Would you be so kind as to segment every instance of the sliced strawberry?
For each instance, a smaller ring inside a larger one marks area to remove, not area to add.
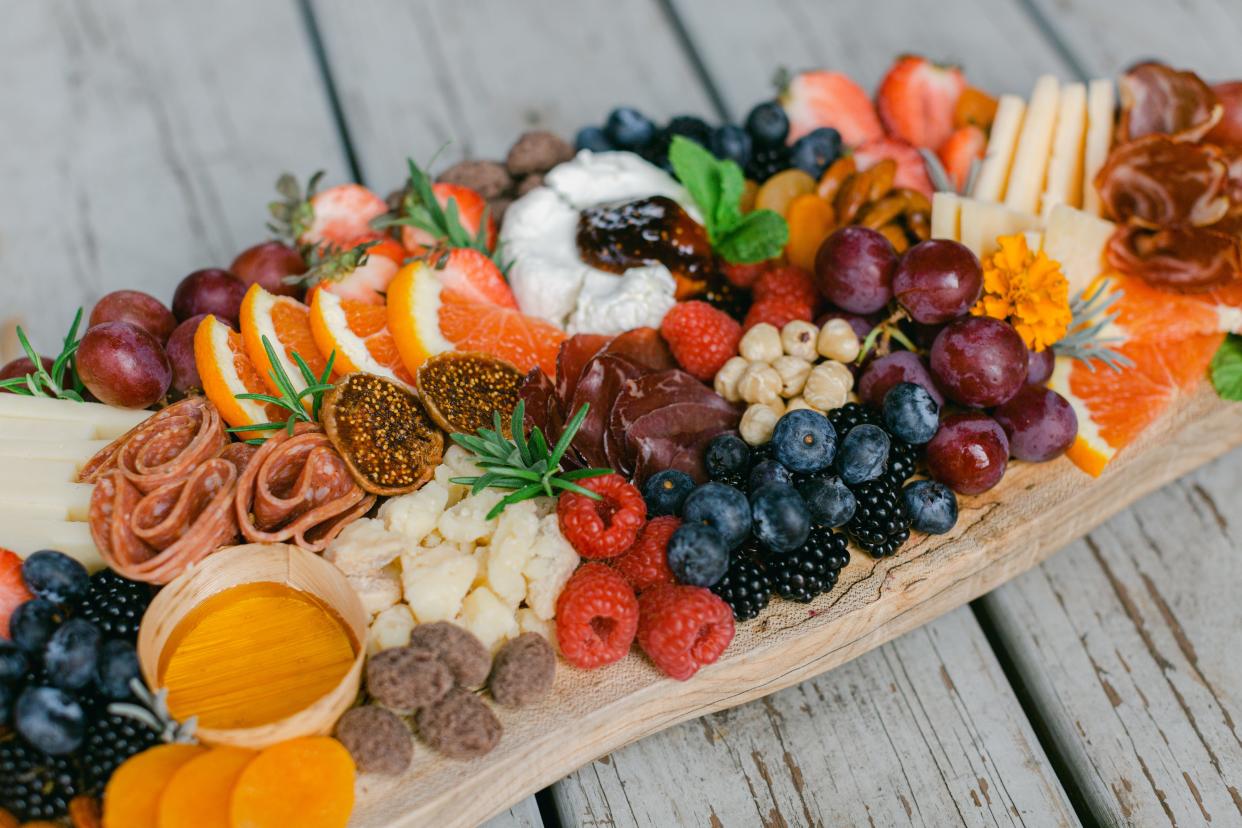
[[[814,71],[795,75],[781,96],[781,102],[790,121],[789,144],[820,126],[836,128],[846,146],[854,147],[883,136],[883,128],[867,93],[848,76],[838,72]]]
[[[904,140],[916,147],[937,150],[953,133],[955,108],[966,84],[962,71],[956,66],[941,66],[919,56],[907,55],[897,59],[883,79],[877,92],[876,105],[881,122],[890,135]]]
[[[487,207],[487,202],[478,192],[465,186],[447,183],[437,183],[432,185],[432,190],[441,207],[447,212],[450,200],[456,204],[459,223],[472,240],[477,236]],[[421,228],[405,225],[401,232],[402,243],[412,255],[422,255],[427,249],[448,240],[435,238],[432,234]],[[487,218],[487,235],[486,242],[489,250],[494,249],[497,235],[496,224],[489,211]]]
[[[357,243],[359,239],[373,239],[381,237],[369,224],[373,220],[389,211],[384,200],[363,186],[356,184],[343,184],[326,189],[311,196],[312,217],[306,230],[300,234],[298,241],[303,244],[318,246],[326,243],[340,248],[345,248]]]
[[[518,303],[499,269],[491,259],[473,248],[454,248],[439,255],[433,254],[430,260],[442,285],[441,301],[495,305],[518,310]]]
[[[923,159],[915,148],[905,141],[894,138],[878,138],[858,148],[854,155],[858,170],[866,170],[883,159],[892,158],[897,164],[897,171],[894,181],[896,187],[913,189],[930,197],[933,190]]]
[[[353,246],[343,251],[327,247],[312,254],[312,265],[302,279],[310,287],[305,302],[310,303],[313,290],[323,289],[342,298],[372,305],[385,305],[385,295],[389,284],[395,276],[404,258],[404,249],[393,240],[386,237],[365,242],[355,239]],[[370,244],[364,250],[363,244]]]
[[[0,547],[0,639],[9,639],[9,619],[16,608],[33,597],[32,593],[27,589],[21,573],[22,559],[16,553]]]
[[[956,129],[939,149],[938,154],[954,187],[958,192],[962,191],[969,176],[971,166],[974,161],[983,157],[987,141],[986,133],[978,126],[968,125]]]

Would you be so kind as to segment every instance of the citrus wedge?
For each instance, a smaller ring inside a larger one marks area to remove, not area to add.
[[[269,341],[279,363],[295,389],[300,391],[309,385],[293,357],[295,353],[302,358],[315,377],[321,377],[326,366],[326,357],[321,354],[311,331],[308,306],[289,297],[273,295],[254,283],[246,293],[240,310],[240,329],[247,353],[261,377],[272,394],[279,396],[282,392],[272,376],[272,366],[263,343],[264,336]],[[303,403],[309,411],[312,404],[308,397]]]
[[[334,371],[341,375],[357,371],[363,371],[412,385],[414,376],[404,366],[396,343],[387,326],[388,312],[384,306],[343,299],[325,290],[316,290],[312,296],[309,315],[309,325],[314,340],[321,354],[335,353]]]
[[[268,392],[267,386],[249,356],[242,336],[212,315],[207,315],[196,329],[194,344],[195,360],[200,376],[204,392],[230,426],[240,427],[282,420],[281,411],[277,407],[257,401],[236,398],[237,394]],[[240,432],[242,439],[267,436],[265,431]]]

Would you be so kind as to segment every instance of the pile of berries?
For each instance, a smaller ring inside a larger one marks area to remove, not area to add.
[[[97,795],[121,761],[157,742],[160,734],[130,719],[108,713],[109,704],[133,699],[132,682],[140,676],[135,644],[139,623],[152,597],[149,586],[126,580],[107,569],[91,577],[79,562],[57,551],[39,551],[22,560],[12,552],[0,549],[0,726],[14,732],[0,738],[0,807],[23,820],[49,820],[64,817],[74,795]]]

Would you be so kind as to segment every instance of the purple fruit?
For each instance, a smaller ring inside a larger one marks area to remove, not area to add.
[[[982,289],[982,270],[978,259],[968,248],[958,242],[941,239],[931,239],[913,246],[899,260],[893,273],[892,284],[894,294],[901,305],[917,323],[936,324],[947,322],[968,312],[978,299]]]
[[[28,375],[34,371],[34,365],[29,358],[23,356],[12,360],[0,367],[0,380],[11,379]],[[43,367],[50,373],[54,365],[54,361],[47,357],[39,357]],[[4,389],[0,389],[0,393],[14,393]]]
[[[172,369],[163,347],[147,330],[127,322],[117,321],[91,327],[82,338],[76,356],[77,371],[82,381],[95,397],[106,404],[128,408],[146,408],[159,401],[171,385]]]
[[[177,319],[181,321],[200,314],[211,314],[234,327],[238,327],[240,308],[248,286],[230,272],[217,268],[209,268],[192,272],[182,280],[174,293],[172,309]]]
[[[119,290],[107,294],[98,301],[90,314],[88,328],[108,322],[117,321],[129,322],[149,332],[161,344],[165,343],[177,324],[173,314],[164,304],[151,295],[136,290]]]
[[[185,319],[173,332],[166,346],[166,352],[172,368],[172,388],[179,393],[185,394],[192,389],[200,389],[202,385],[196,363],[194,347],[194,337],[200,322],[207,317],[204,313]]]
[[[961,494],[978,494],[992,488],[1003,478],[1009,455],[1009,443],[1004,431],[996,421],[985,414],[977,412],[966,412],[948,416],[942,422],[938,432],[926,446],[926,461],[931,476]]]
[[[860,314],[869,314],[883,309],[892,298],[892,274],[898,258],[890,242],[877,231],[858,226],[847,226],[836,231],[825,240],[817,254],[814,267],[816,283],[821,293],[843,311]]]
[[[1055,354],[1051,348],[1046,348],[1041,351],[1028,351],[1028,366],[1026,383],[1040,385],[1046,384],[1053,372],[1055,365]]]
[[[946,326],[936,338],[930,351],[930,368],[933,376],[948,397],[961,404],[974,407],[992,407],[1007,401],[1025,384],[1027,373],[1027,349],[1018,333],[1006,322],[984,316],[962,317]]]
[[[1071,404],[1055,391],[1039,385],[1027,385],[1008,401],[996,409],[993,415],[1004,431],[1009,441],[1011,455],[1017,459],[1035,462],[1048,461],[1063,454],[1074,442],[1078,429],[1077,416]]]
[[[860,398],[863,402],[878,408],[890,389],[902,382],[914,383],[924,388],[940,407],[944,406],[944,396],[936,386],[922,359],[915,353],[908,351],[897,351],[874,360],[862,371],[857,390]]]
[[[254,245],[241,252],[229,267],[229,271],[247,285],[258,284],[270,293],[300,298],[304,291],[303,285],[286,283],[285,278],[306,273],[307,265],[300,253],[287,245],[274,239]]]

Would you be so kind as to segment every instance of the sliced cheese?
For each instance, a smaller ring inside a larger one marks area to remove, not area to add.
[[[1067,204],[1073,207],[1081,206],[1083,174],[1083,159],[1087,114],[1087,100],[1086,85],[1079,83],[1065,84],[1061,89],[1056,125],[1043,193],[1040,202],[1040,214],[1046,217],[1057,204]]]
[[[1059,262],[1069,284],[1069,294],[1072,299],[1090,285],[1103,270],[1103,257],[1107,243],[1115,228],[1113,223],[1084,211],[1064,205],[1058,205],[1052,209],[1047,219],[1044,234],[1044,249],[1049,257]]]
[[[66,400],[10,394],[0,394],[0,418],[42,422],[47,426],[48,439],[59,437],[58,424],[66,421],[78,424],[88,424],[95,430],[91,436],[98,439],[111,440],[119,437],[150,416],[151,411],[123,409],[97,403],[82,403]],[[0,439],[9,436],[0,430]]]
[[[969,198],[962,200],[960,218],[960,242],[971,250],[982,260],[999,249],[997,237],[1038,230],[1043,226],[1040,217],[1032,213],[1017,211],[1000,204]]]
[[[999,100],[981,167],[971,195],[979,200],[997,202],[1004,198],[1016,147],[1026,111],[1026,104],[1021,98],[1013,95],[1003,95]]]
[[[1115,89],[1112,79],[1097,79],[1090,82],[1087,94],[1087,126],[1084,151],[1082,209],[1096,216],[1102,215],[1101,202],[1093,181],[1106,160],[1111,148],[1114,129]]]
[[[931,238],[955,240],[960,240],[960,218],[962,198],[956,194],[944,191],[938,191],[933,194],[930,232]]]
[[[1004,197],[1004,204],[1014,210],[1027,213],[1039,212],[1039,197],[1043,191],[1056,123],[1060,89],[1060,83],[1054,76],[1046,75],[1038,79],[1031,97],[1016,148]]]
[[[0,546],[15,551],[19,556],[24,557],[40,549],[54,549],[61,551],[82,562],[92,572],[102,568],[103,563],[93,541],[87,524],[48,518],[34,517],[10,510],[0,503]]]
[[[52,517],[62,520],[86,522],[89,518],[89,504],[93,488],[91,484],[67,482],[47,482],[31,483],[12,478],[0,478],[0,508],[20,511],[31,516]]]
[[[54,421],[0,417],[0,439],[28,439],[41,440],[51,438],[62,439],[85,440],[93,439],[96,434],[95,424],[87,422]]]
[[[56,460],[0,458],[0,467],[5,477],[22,481],[31,486],[36,486],[45,483],[63,483],[74,482],[83,463],[71,460]]]
[[[59,460],[73,461],[83,464],[109,444],[110,440],[102,439],[97,440],[59,439],[52,438],[39,440],[27,439],[10,439],[0,434],[0,458]]]

